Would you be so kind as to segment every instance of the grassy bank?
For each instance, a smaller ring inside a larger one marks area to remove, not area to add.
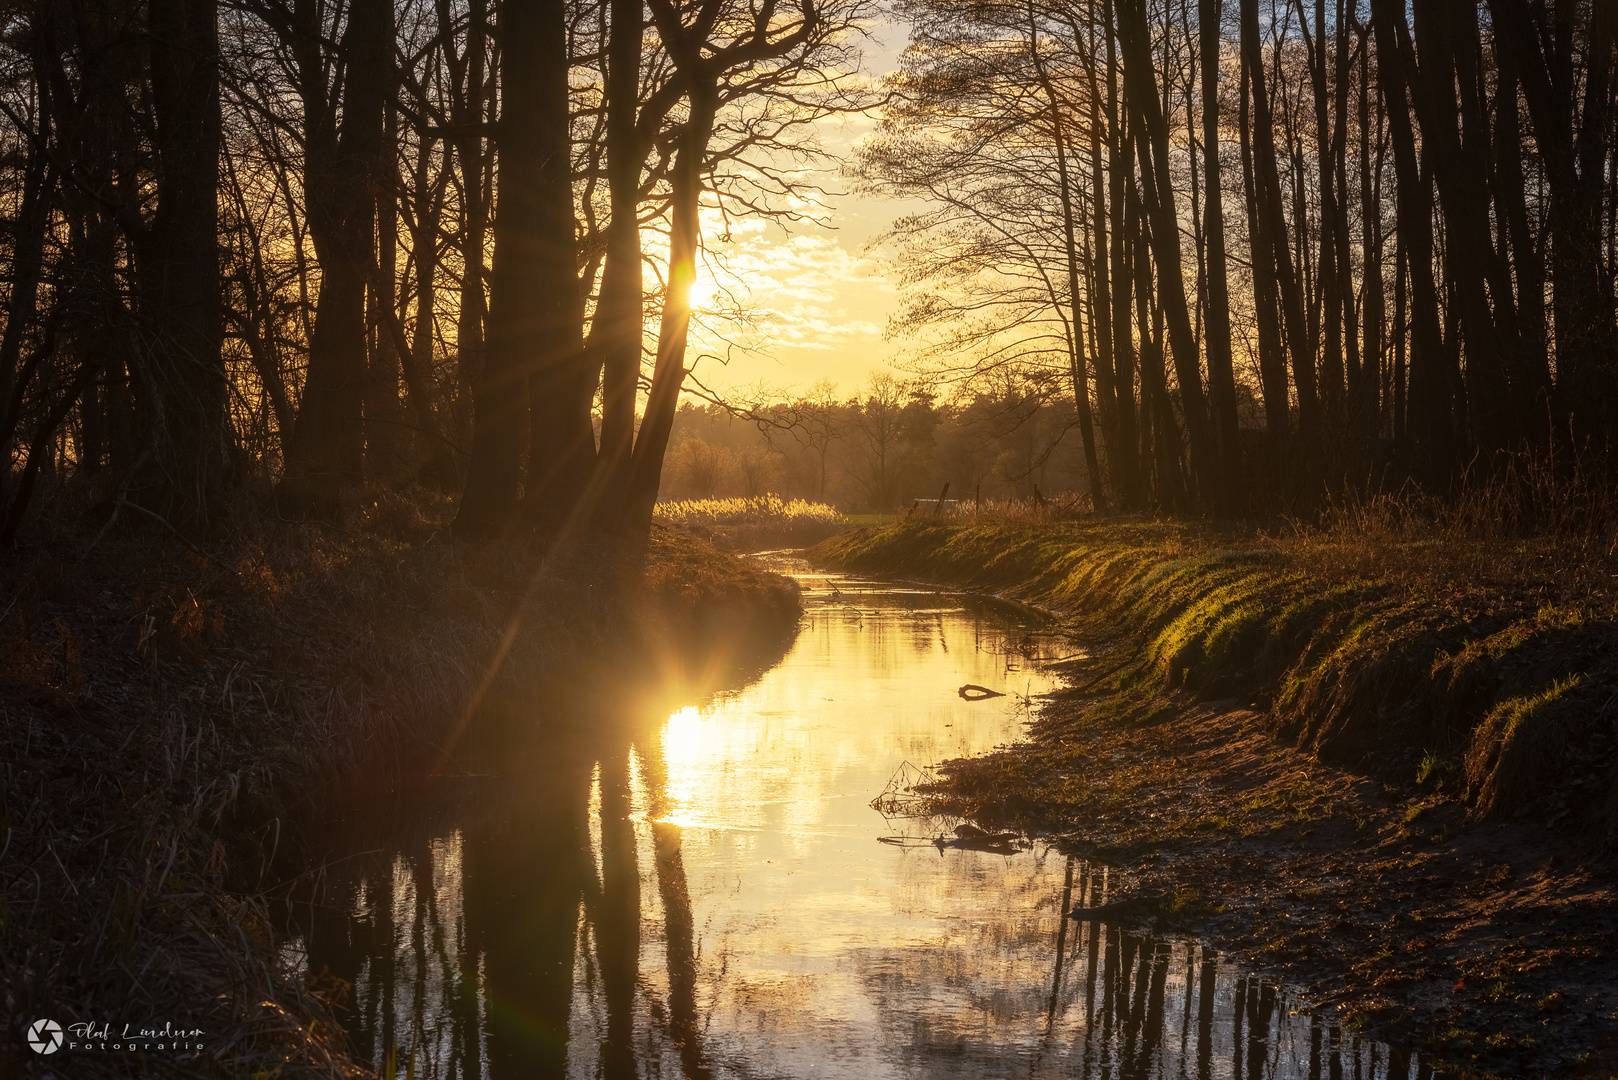
[[[521,549],[470,549],[441,539],[446,508],[403,503],[378,508],[346,529],[260,521],[197,549],[165,536],[121,538],[65,531],[11,557],[0,570],[0,755],[0,990],[14,1029],[0,1047],[0,1072],[69,1075],[352,1075],[325,996],[342,988],[313,986],[277,957],[266,891],[301,832],[338,793],[436,767],[484,694],[514,687],[620,684],[650,650],[698,664],[704,651],[744,624],[760,635],[789,632],[800,611],[795,587],[675,530],[658,527],[643,571],[606,550],[546,562]],[[24,1047],[20,1024],[39,1019],[201,1029],[202,1054],[147,1051],[39,1058]]]
[[[1040,832],[1122,868],[1127,892],[1156,899],[1141,910],[1164,925],[1188,929],[1305,988],[1308,995],[1370,1033],[1426,1050],[1462,1076],[1607,1076],[1618,1067],[1618,896],[1612,886],[1618,695],[1618,634],[1607,553],[1541,541],[1462,542],[1330,532],[1261,533],[1170,523],[924,523],[840,535],[813,550],[819,561],[843,568],[991,591],[1065,612],[1086,654],[1067,662],[1068,688],[1043,704],[1028,741],[981,758],[946,763],[933,809]]]
[[[1569,569],[1554,553],[1526,543],[1482,545],[1464,553],[1435,551],[1431,542],[1378,545],[1326,537],[1274,537],[1165,523],[963,525],[919,523],[839,536],[814,549],[818,558],[845,568],[914,576],[1002,593],[1075,615],[1091,638],[1112,643],[1120,670],[1108,686],[1127,692],[1181,690],[1198,699],[1236,697],[1259,704],[1274,732],[1314,757],[1392,778],[1415,780],[1463,799],[1476,818],[1537,815],[1606,844],[1618,819],[1614,726],[1618,715],[1618,628],[1613,597],[1593,579],[1558,581]]]

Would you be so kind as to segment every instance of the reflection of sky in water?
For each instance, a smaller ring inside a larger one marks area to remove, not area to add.
[[[438,814],[351,887],[355,1038],[380,1063],[388,1045],[400,1046],[399,1076],[414,1045],[417,1076],[720,1077],[1418,1077],[1427,1070],[1301,1015],[1285,989],[1243,975],[1198,945],[1063,919],[1067,907],[1105,900],[1107,872],[1040,846],[1013,856],[876,842],[915,826],[886,821],[868,805],[904,761],[925,766],[1015,740],[1028,716],[1025,696],[1052,688],[1033,657],[1060,657],[1071,647],[1038,625],[1024,626],[1001,605],[806,574],[808,615],[788,656],[745,689],[673,711],[660,726],[575,771],[488,789]],[[1006,697],[968,704],[955,691],[965,682],[1008,692]],[[310,945],[311,963],[338,970],[342,950]]]

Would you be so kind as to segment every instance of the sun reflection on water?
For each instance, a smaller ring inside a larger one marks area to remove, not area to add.
[[[1031,698],[1053,685],[1040,660],[1072,651],[1034,618],[924,590],[812,577],[809,610],[797,643],[775,667],[745,687],[632,722],[583,721],[592,738],[478,787],[415,826],[390,821],[397,849],[365,864],[341,932],[312,923],[306,962],[354,983],[354,1037],[379,1063],[392,1047],[409,1054],[416,1077],[732,1078],[797,1077],[1152,1077],[1184,1075],[1270,1080],[1350,1073],[1371,1080],[1409,1077],[1410,1060],[1297,1013],[1298,1002],[1274,982],[1247,977],[1198,943],[1064,919],[1067,908],[1106,901],[1112,872],[1039,845],[1012,855],[933,846],[939,823],[884,819],[870,804],[904,762],[925,766],[990,749],[1020,736]],[[1006,697],[967,703],[955,691],[966,682],[1006,692]]]

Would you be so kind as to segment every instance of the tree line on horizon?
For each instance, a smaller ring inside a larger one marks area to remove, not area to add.
[[[0,5],[0,241],[7,287],[0,338],[0,543],[12,544],[41,480],[84,480],[94,517],[199,532],[220,520],[234,493],[273,485],[280,513],[332,520],[374,493],[418,481],[459,495],[454,532],[475,538],[585,528],[643,535],[649,525],[672,419],[686,374],[704,217],[799,217],[815,199],[816,124],[871,104],[856,50],[876,7],[867,0],[10,0]]]
[[[748,498],[770,495],[832,505],[844,511],[885,512],[909,507],[918,499],[937,499],[947,482],[949,498],[964,504],[1082,497],[1089,486],[1076,429],[1075,405],[1064,379],[1049,373],[979,380],[976,386],[941,395],[922,380],[906,380],[878,371],[856,390],[843,394],[829,379],[739,413],[733,403],[683,402],[676,412],[660,495],[666,501]]]
[[[864,190],[909,200],[912,207],[885,235],[905,290],[894,328],[917,368],[958,384],[1020,372],[1058,373],[1069,382],[1095,506],[1237,517],[1319,505],[1334,493],[1416,486],[1439,497],[1540,469],[1569,482],[1610,489],[1618,454],[1618,345],[1613,282],[1618,259],[1618,100],[1614,77],[1618,3],[1591,0],[904,0],[895,9],[914,28],[877,135],[862,145],[849,169]]]

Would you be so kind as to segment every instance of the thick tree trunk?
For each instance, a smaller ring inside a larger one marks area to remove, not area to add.
[[[306,378],[282,493],[292,511],[331,516],[364,485],[364,401],[367,378],[366,289],[374,261],[375,165],[382,148],[385,99],[392,79],[393,39],[392,10],[388,0],[353,0],[344,39],[347,68],[340,133],[332,138],[330,108],[312,110],[311,94],[306,92],[305,191],[309,224],[321,270]],[[317,54],[306,77],[323,79]]]
[[[578,275],[572,178],[566,8],[562,0],[537,0],[543,23],[533,70],[519,81],[514,71],[506,79],[506,86],[528,98],[537,160],[524,160],[521,181],[530,192],[516,206],[532,223],[532,241],[522,249],[532,265],[511,280],[505,305],[517,307],[518,324],[511,328],[534,358],[529,385],[531,416],[529,461],[524,493],[525,519],[543,532],[554,535],[576,514],[595,469],[596,449],[592,412],[596,376],[583,344],[584,302]],[[490,355],[505,340],[508,316],[491,308]],[[511,177],[509,157],[502,163],[502,176]]]
[[[573,417],[574,385],[582,347],[575,264],[568,113],[565,9],[560,0],[509,0],[502,12],[502,109],[499,154],[499,212],[495,219],[486,358],[475,394],[472,458],[454,529],[459,536],[493,536],[512,525],[523,479],[522,456],[528,439],[531,506],[535,514],[566,516],[579,486],[572,460],[581,426],[587,439],[589,416]],[[547,494],[566,494],[561,506],[547,505]]]
[[[626,498],[634,450],[634,417],[642,350],[642,256],[638,222],[639,186],[644,151],[636,128],[644,12],[642,0],[612,0],[607,62],[607,168],[611,216],[607,229],[607,252],[589,342],[593,360],[602,370],[603,408],[596,494],[600,524],[615,528]]]
[[[1397,216],[1400,251],[1406,263],[1410,308],[1410,342],[1407,360],[1408,384],[1405,420],[1412,476],[1430,489],[1439,490],[1448,485],[1456,463],[1453,391],[1446,369],[1434,275],[1431,189],[1418,158],[1407,96],[1407,68],[1408,32],[1400,0],[1372,0],[1380,91],[1387,104],[1395,159]]]
[[[218,240],[218,197],[221,132],[217,15],[214,0],[178,0],[153,7],[150,14],[153,111],[157,157],[157,207],[152,226],[145,288],[156,324],[156,343],[150,354],[152,393],[159,403],[152,416],[153,472],[138,479],[130,492],[178,528],[196,529],[207,525],[222,488],[227,463],[225,417],[227,382],[221,350],[223,337]]]
[[[1413,99],[1425,148],[1429,148],[1444,218],[1447,262],[1455,290],[1465,340],[1467,397],[1473,437],[1480,449],[1495,454],[1518,442],[1503,358],[1509,344],[1495,315],[1501,311],[1503,324],[1512,322],[1510,293],[1490,305],[1485,271],[1494,255],[1487,195],[1488,162],[1474,72],[1469,61],[1477,46],[1476,10],[1472,0],[1418,0],[1413,4],[1415,43],[1420,55],[1419,91]],[[1407,76],[1414,62],[1405,56]],[[1450,105],[1459,100],[1459,117]]]
[[[1509,240],[1511,267],[1516,277],[1517,342],[1516,369],[1521,371],[1526,393],[1512,395],[1519,426],[1537,446],[1548,446],[1550,437],[1551,384],[1545,309],[1545,277],[1543,261],[1530,228],[1526,198],[1527,184],[1523,169],[1518,78],[1511,49],[1497,49],[1498,81],[1494,103],[1495,121],[1492,180],[1497,205],[1504,220],[1502,232]]]

